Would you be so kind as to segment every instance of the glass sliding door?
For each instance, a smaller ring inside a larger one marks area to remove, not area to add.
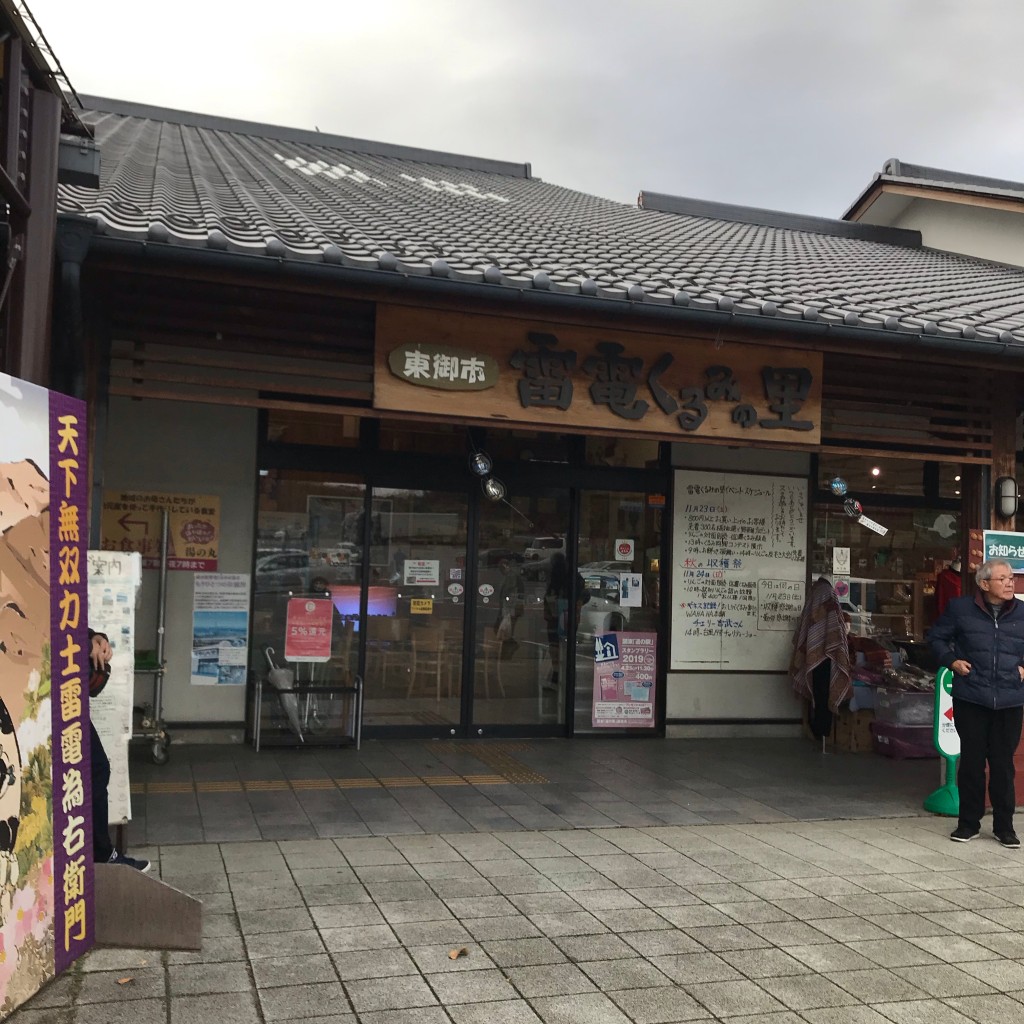
[[[463,638],[466,602],[467,495],[439,490],[376,487],[372,490],[367,597],[364,724],[371,728],[457,727],[461,724]]]
[[[579,593],[576,600],[574,729],[576,733],[627,728],[630,714],[637,714],[647,727],[653,727],[656,717],[654,701],[644,702],[644,685],[635,685],[655,678],[657,632],[660,619],[660,569],[662,497],[637,492],[584,490],[580,497],[580,522],[577,555]],[[603,663],[601,638],[612,634],[638,636],[643,645],[632,648],[626,660],[630,665]],[[634,672],[633,658],[644,661],[644,672]],[[595,720],[595,699],[601,706]]]
[[[475,603],[474,674],[471,732],[499,726],[549,727],[558,732],[565,724],[567,639],[551,595],[553,583],[561,584],[567,574],[567,541],[570,523],[569,489],[513,489],[502,503],[482,502],[478,530]]]

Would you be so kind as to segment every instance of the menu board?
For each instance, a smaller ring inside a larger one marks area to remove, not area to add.
[[[670,660],[672,670],[785,671],[790,661],[792,636],[805,600],[808,519],[806,479],[682,470],[676,472],[672,591],[673,605]]]

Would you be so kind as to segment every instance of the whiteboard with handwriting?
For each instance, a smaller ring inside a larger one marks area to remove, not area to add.
[[[675,477],[675,496],[672,587],[673,604],[670,667],[674,670],[787,671],[792,648],[792,637],[805,600],[808,521],[808,487],[806,479],[716,472],[677,470]]]

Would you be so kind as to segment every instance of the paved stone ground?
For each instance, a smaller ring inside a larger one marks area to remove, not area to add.
[[[948,842],[949,821],[920,817],[525,831],[467,831],[369,837],[167,845],[151,850],[165,879],[204,898],[204,949],[199,954],[96,950],[10,1018],[13,1024],[243,1024],[297,1020],[312,1024],[648,1024],[708,1020],[766,1024],[1000,1024],[1024,1018],[1024,858],[984,835],[967,846]],[[448,951],[463,948],[468,954],[452,961]]]
[[[921,813],[923,797],[939,784],[938,761],[894,761],[872,754],[825,753],[803,739],[731,740],[589,739],[570,740],[398,741],[365,743],[362,750],[265,748],[259,755],[247,746],[174,746],[169,764],[157,767],[144,758],[148,748],[136,749],[132,767],[134,818],[128,835],[132,845],[272,839],[283,840],[468,831],[541,830],[899,816]]]

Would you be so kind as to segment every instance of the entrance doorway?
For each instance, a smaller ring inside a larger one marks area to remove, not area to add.
[[[577,556],[578,574],[576,603],[574,732],[609,731],[605,726],[595,726],[603,717],[593,715],[595,699],[641,705],[645,702],[623,692],[623,686],[612,677],[602,685],[600,675],[595,686],[595,647],[600,637],[615,633],[644,634],[655,639],[654,652],[660,618],[660,564],[663,497],[622,490],[583,490],[580,496],[580,520]],[[652,728],[657,718],[652,701],[649,720],[643,719],[642,729]]]
[[[473,684],[470,720],[471,733],[484,735],[498,731],[563,734],[566,726],[567,706],[566,648],[557,635],[557,623],[553,618],[553,594],[564,585],[568,572],[571,505],[569,488],[520,487],[511,491],[501,503],[482,502],[477,531]]]

